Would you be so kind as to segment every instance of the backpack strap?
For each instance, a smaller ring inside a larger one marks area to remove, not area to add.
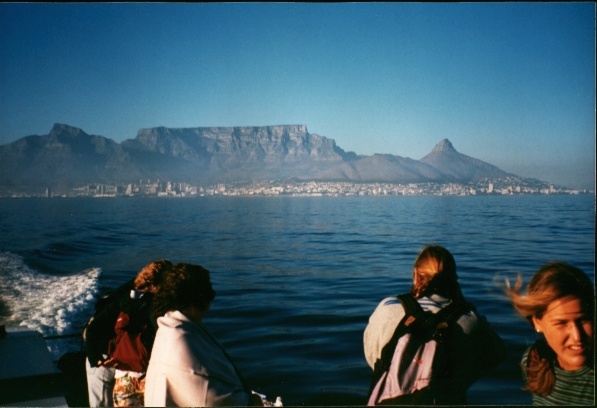
[[[398,299],[403,306],[404,307],[405,315],[399,323],[395,330],[393,335],[389,342],[383,347],[381,355],[381,360],[383,361],[384,371],[389,368],[398,340],[409,331],[409,327],[416,319],[421,317],[424,313],[424,311],[418,302],[409,292],[398,296]]]
[[[408,330],[417,339],[412,343],[413,347],[432,339],[437,342],[437,347],[433,361],[433,374],[429,385],[430,391],[428,404],[432,401],[433,405],[446,402],[445,396],[449,394],[450,382],[445,380],[451,377],[452,368],[449,361],[444,358],[450,354],[452,335],[453,331],[450,329],[462,315],[471,309],[467,303],[459,300],[453,301],[436,312],[424,311],[419,303],[411,294],[398,296],[407,312],[412,314]],[[406,370],[409,364],[408,360],[402,360],[399,370]],[[411,346],[410,342],[406,347],[404,354]]]
[[[455,321],[462,315],[468,311],[472,310],[470,306],[467,302],[453,301],[452,302],[440,310],[435,314],[438,325],[438,330],[445,327],[439,327],[445,323],[446,325]]]
[[[369,391],[368,392],[368,396],[370,396],[378,382],[384,373],[389,370],[395,349],[400,338],[408,332],[408,327],[404,324],[409,316],[406,314],[405,315],[397,326],[391,338],[388,342],[382,349],[380,357],[374,364],[373,373]],[[404,312],[406,313],[406,307]]]
[[[425,312],[419,303],[414,297],[411,293],[406,293],[397,296],[404,309],[405,313],[405,316],[409,321],[408,316],[412,316],[415,320],[421,318]],[[410,319],[410,322],[406,321],[404,322],[408,327],[414,320]]]
[[[400,338],[411,331],[410,325],[415,321],[426,314],[415,298],[409,293],[398,295],[397,298],[403,306],[405,314],[397,326],[391,338],[388,342],[382,349],[380,358],[375,362],[371,384],[368,394],[370,396],[377,383],[384,373],[389,370],[397,344]]]
[[[434,332],[445,327],[450,323],[457,320],[461,315],[472,309],[472,306],[466,302],[458,301],[453,301],[446,306],[440,309],[437,313],[425,312],[417,300],[409,293],[397,296],[405,310],[406,316],[413,316],[404,323],[408,326],[416,322],[417,327],[426,329]]]

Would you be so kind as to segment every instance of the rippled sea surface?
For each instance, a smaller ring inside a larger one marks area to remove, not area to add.
[[[475,384],[469,392],[469,403],[498,405],[529,404],[530,398],[520,390],[522,386],[518,362],[525,347],[534,341],[534,331],[515,314],[503,295],[503,281],[521,274],[526,282],[541,265],[550,260],[563,260],[578,266],[594,278],[595,240],[595,197],[591,195],[570,196],[389,197],[242,197],[74,199],[0,199],[0,319],[4,325],[33,327],[47,335],[77,333],[93,308],[95,296],[105,293],[131,278],[149,261],[162,258],[199,264],[210,270],[217,296],[205,321],[231,355],[254,388],[269,397],[281,396],[286,405],[333,405],[364,404],[371,374],[363,356],[362,335],[369,316],[382,298],[408,291],[416,253],[427,243],[439,243],[454,253],[464,294],[483,313],[508,345],[509,358],[492,373]]]

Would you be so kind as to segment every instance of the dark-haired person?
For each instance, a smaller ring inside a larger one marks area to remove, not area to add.
[[[550,262],[539,269],[528,284],[526,294],[521,293],[522,280],[519,275],[513,288],[506,281],[506,290],[516,311],[529,322],[542,337],[524,352],[521,363],[523,373],[526,383],[525,390],[531,392],[534,405],[595,405],[594,370],[594,334],[595,286],[582,270],[562,262]]]
[[[503,341],[491,328],[484,317],[478,314],[469,302],[467,311],[456,320],[457,330],[453,330],[453,338],[449,339],[449,361],[443,363],[452,368],[448,378],[434,377],[437,385],[443,391],[433,394],[434,401],[420,402],[426,404],[465,405],[467,400],[466,396],[468,388],[483,375],[493,368],[505,358],[506,353]],[[451,253],[440,245],[429,245],[424,247],[415,260],[413,272],[413,283],[410,292],[424,310],[435,313],[454,302],[465,302],[458,280],[455,261]],[[405,316],[404,308],[396,296],[383,299],[369,318],[369,322],[364,332],[364,353],[369,366],[373,369],[377,360],[381,358],[382,350],[392,337],[398,325]],[[382,401],[378,401],[371,404],[378,404]]]
[[[211,284],[209,271],[198,265],[179,263],[168,271],[160,288],[154,299],[154,312],[158,319],[158,328],[147,373],[146,382],[145,405],[150,406],[212,406],[221,405],[236,406],[261,405],[261,399],[250,391],[231,359],[218,342],[201,322],[203,318],[208,312],[215,293]]]
[[[150,304],[152,295],[157,289],[164,271],[173,266],[168,260],[157,260],[149,263],[142,268],[134,279],[127,282],[111,293],[99,300],[96,305],[96,311],[85,327],[83,335],[87,354],[87,377],[89,402],[90,407],[111,406],[142,405],[143,391],[143,377],[142,372],[138,375],[130,371],[118,369],[116,362],[108,356],[109,345],[115,338],[115,324],[121,311],[129,306],[147,311],[143,318],[149,322],[148,329],[142,338],[150,351],[157,326],[155,322]],[[146,302],[150,302],[148,307],[138,308]]]

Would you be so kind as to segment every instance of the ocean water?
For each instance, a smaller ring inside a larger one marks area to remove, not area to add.
[[[454,253],[464,294],[490,322],[508,345],[509,358],[469,390],[469,403],[493,405],[530,404],[530,397],[519,389],[523,386],[518,364],[522,351],[536,339],[533,329],[515,314],[503,294],[504,279],[522,275],[526,283],[541,265],[550,260],[563,260],[578,266],[594,279],[595,239],[595,197],[591,195],[540,196],[416,197],[249,197],[152,198],[0,199],[0,324],[33,328],[48,336],[78,334],[92,310],[96,297],[121,285],[151,260],[166,258],[172,261],[197,263],[210,270],[217,296],[205,322],[231,355],[254,389],[274,400],[279,395],[287,405],[333,405],[364,404],[371,372],[363,357],[362,335],[369,316],[382,298],[409,290],[413,262],[419,250],[427,243],[440,243]],[[80,347],[77,339],[47,341],[56,358],[67,349]]]

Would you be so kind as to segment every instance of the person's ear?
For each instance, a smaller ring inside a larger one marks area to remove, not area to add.
[[[534,327],[537,333],[541,333],[542,331],[542,327],[541,320],[536,317],[533,317],[532,320]]]

